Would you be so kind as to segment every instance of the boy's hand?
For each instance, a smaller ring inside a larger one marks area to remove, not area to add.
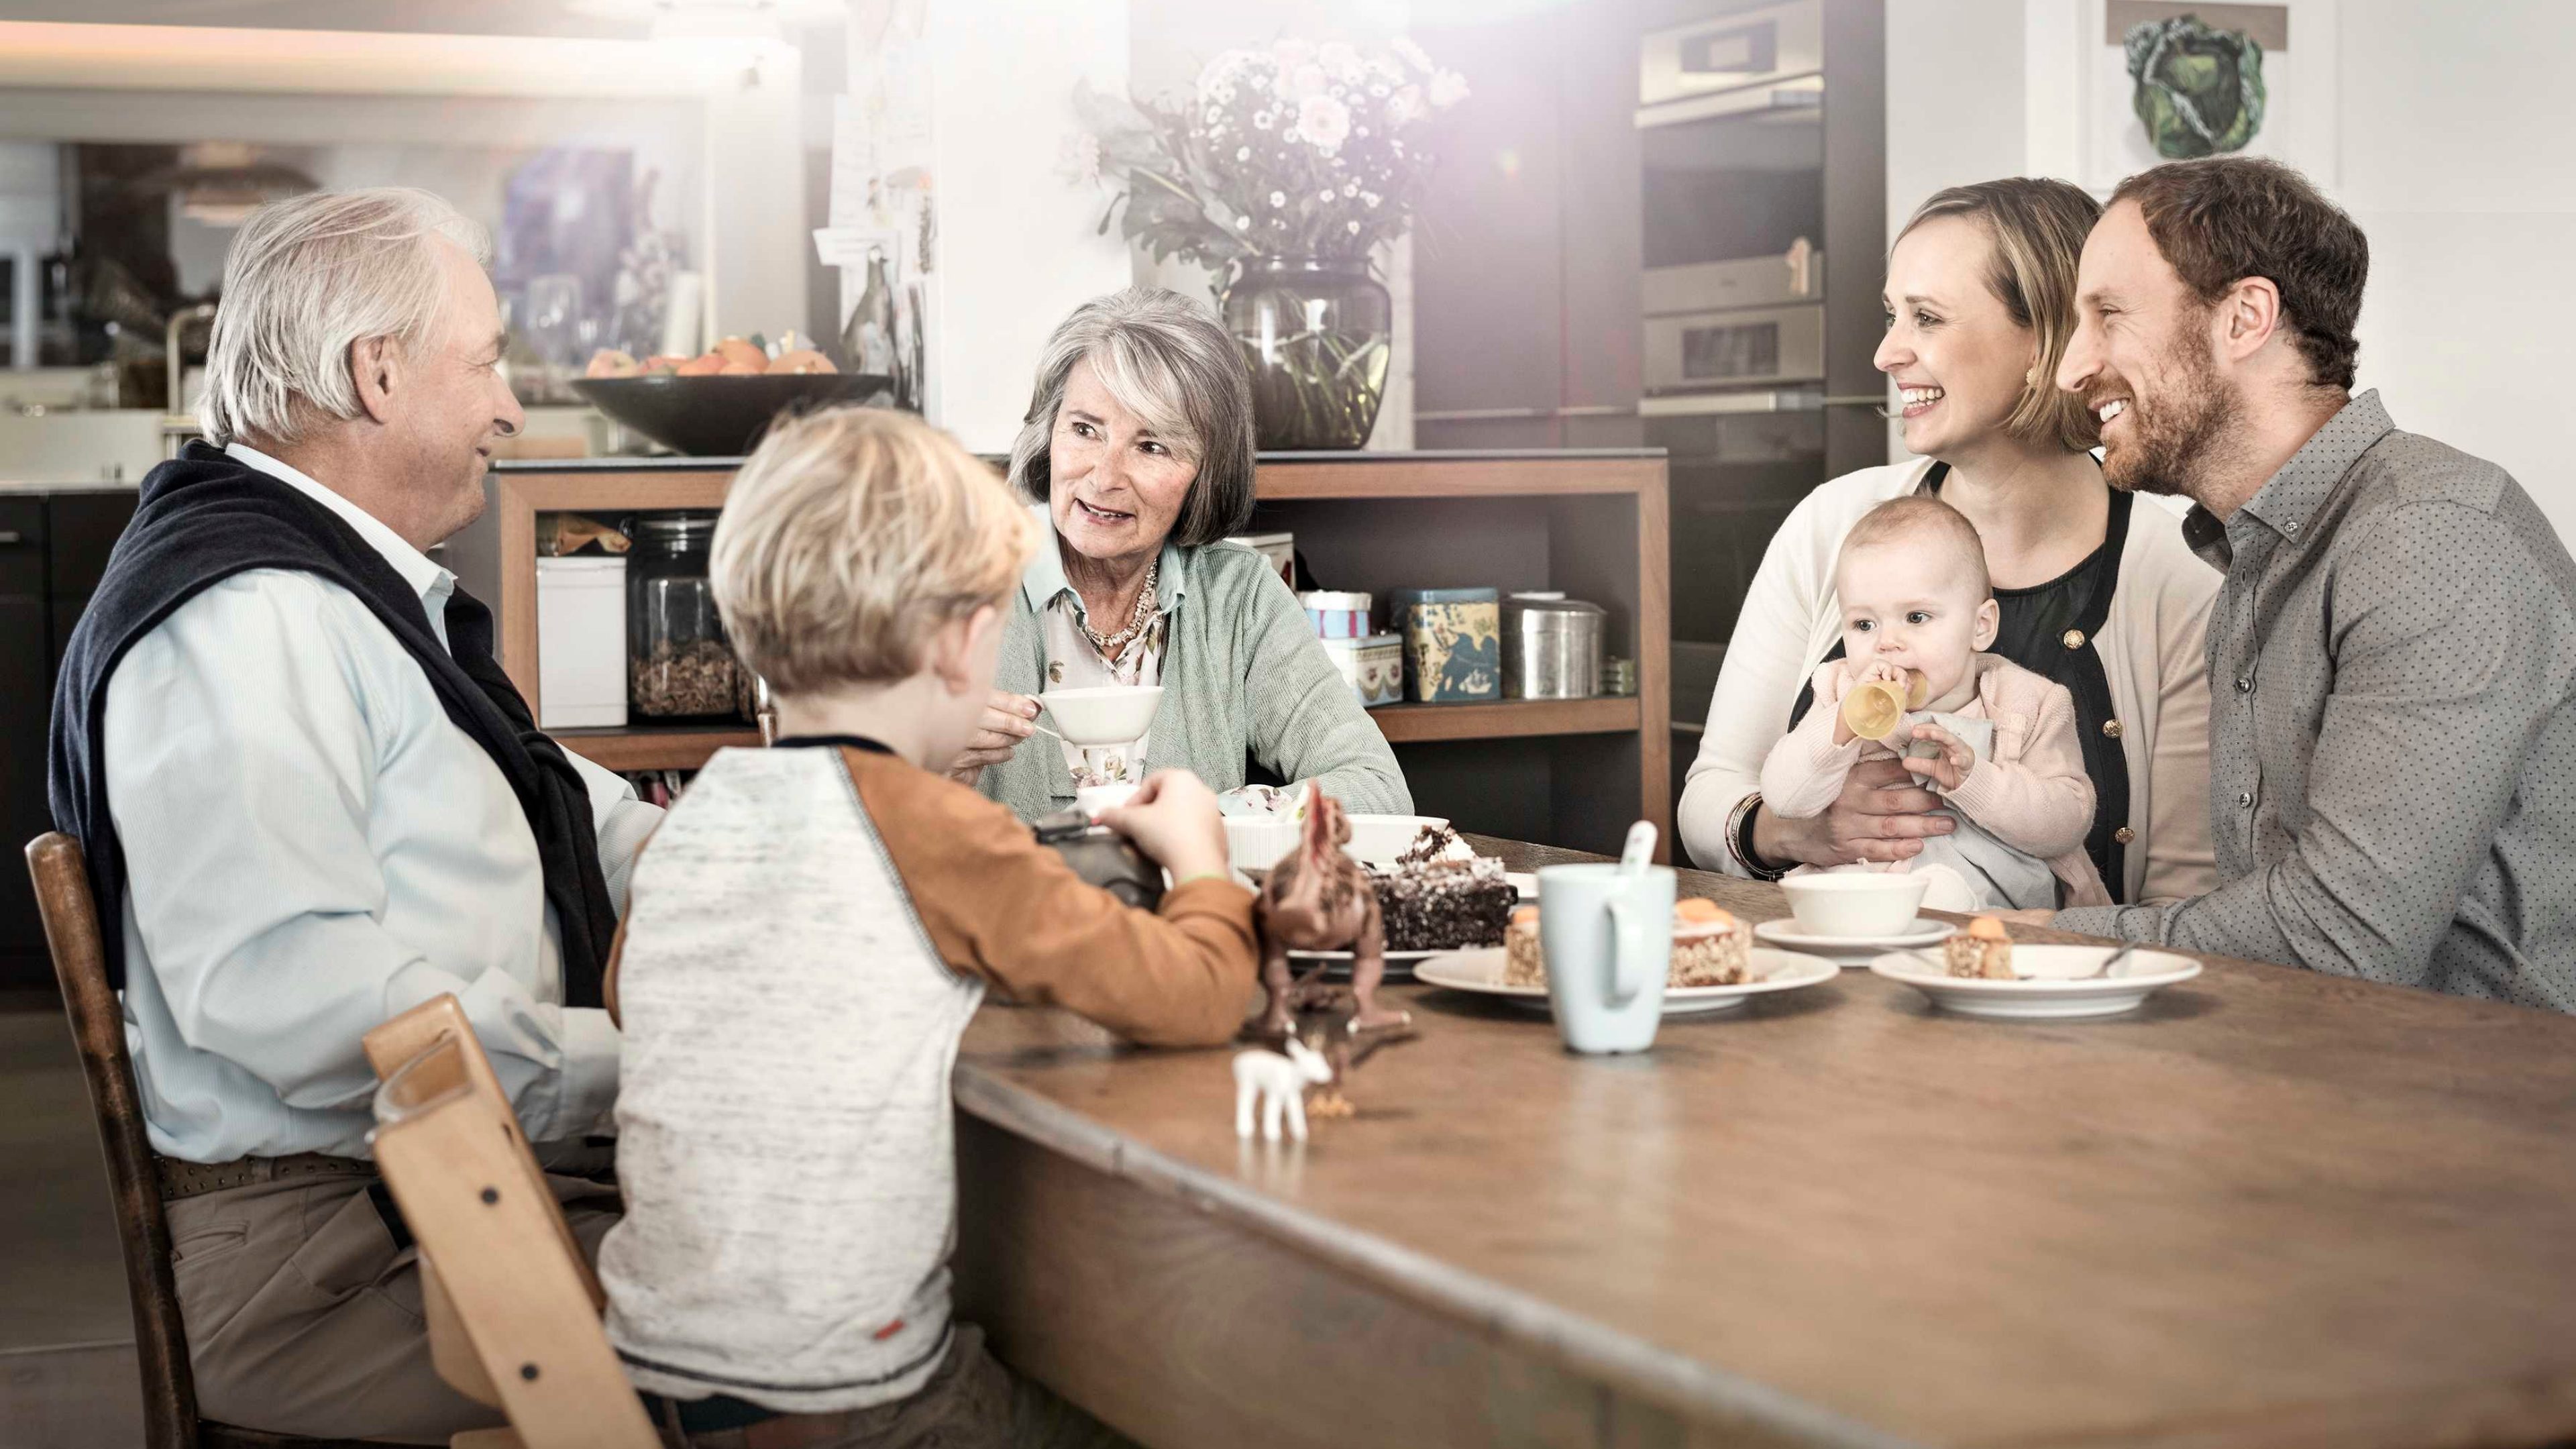
[[[1226,876],[1230,871],[1227,840],[1214,793],[1192,773],[1181,768],[1153,772],[1127,804],[1103,813],[1099,821],[1126,836],[1180,882],[1202,875]]]
[[[1974,763],[1974,752],[1954,735],[1936,724],[1917,723],[1912,732],[1912,739],[1937,744],[1943,753],[1934,757],[1907,757],[1904,762],[1910,773],[1926,777],[1944,791],[1960,789]]]
[[[970,786],[985,767],[1010,760],[1018,745],[1033,734],[1038,705],[1033,698],[997,690],[992,692],[982,713],[977,733],[948,767],[947,774]]]

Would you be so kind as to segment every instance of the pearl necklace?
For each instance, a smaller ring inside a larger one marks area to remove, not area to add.
[[[1157,598],[1159,563],[1159,558],[1149,568],[1126,627],[1112,635],[1104,636],[1091,628],[1086,617],[1078,621],[1078,627],[1106,662],[1116,663],[1120,653],[1144,631]]]

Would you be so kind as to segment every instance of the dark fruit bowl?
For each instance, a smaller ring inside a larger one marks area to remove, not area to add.
[[[684,377],[669,375],[577,379],[571,385],[605,415],[661,444],[691,456],[740,456],[750,452],[776,416],[843,404],[864,404],[892,391],[892,379],[879,375],[842,373],[803,373],[770,375]]]

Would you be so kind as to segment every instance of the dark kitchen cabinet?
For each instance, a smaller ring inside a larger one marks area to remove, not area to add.
[[[46,792],[47,750],[52,687],[64,644],[97,583],[112,547],[134,511],[136,496],[131,488],[0,497],[0,829],[10,858],[0,865],[0,992],[16,995],[56,989],[29,878],[16,854],[25,843],[53,827]]]

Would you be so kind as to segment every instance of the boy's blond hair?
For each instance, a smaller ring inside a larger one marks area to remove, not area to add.
[[[899,411],[850,407],[823,411],[776,423],[731,483],[713,544],[709,577],[732,644],[745,663],[782,695],[819,694],[847,685],[896,681],[917,671],[930,636],[945,623],[1006,600],[1039,539],[1033,521],[996,474],[944,433]]]
[[[1991,597],[1991,586],[1981,538],[1973,524],[1954,507],[1929,494],[1914,494],[1885,500],[1864,514],[1846,534],[1836,568],[1858,548],[1888,543],[1915,542],[1934,548],[1947,548],[1953,555],[1963,575],[1973,579],[1978,600]]]

